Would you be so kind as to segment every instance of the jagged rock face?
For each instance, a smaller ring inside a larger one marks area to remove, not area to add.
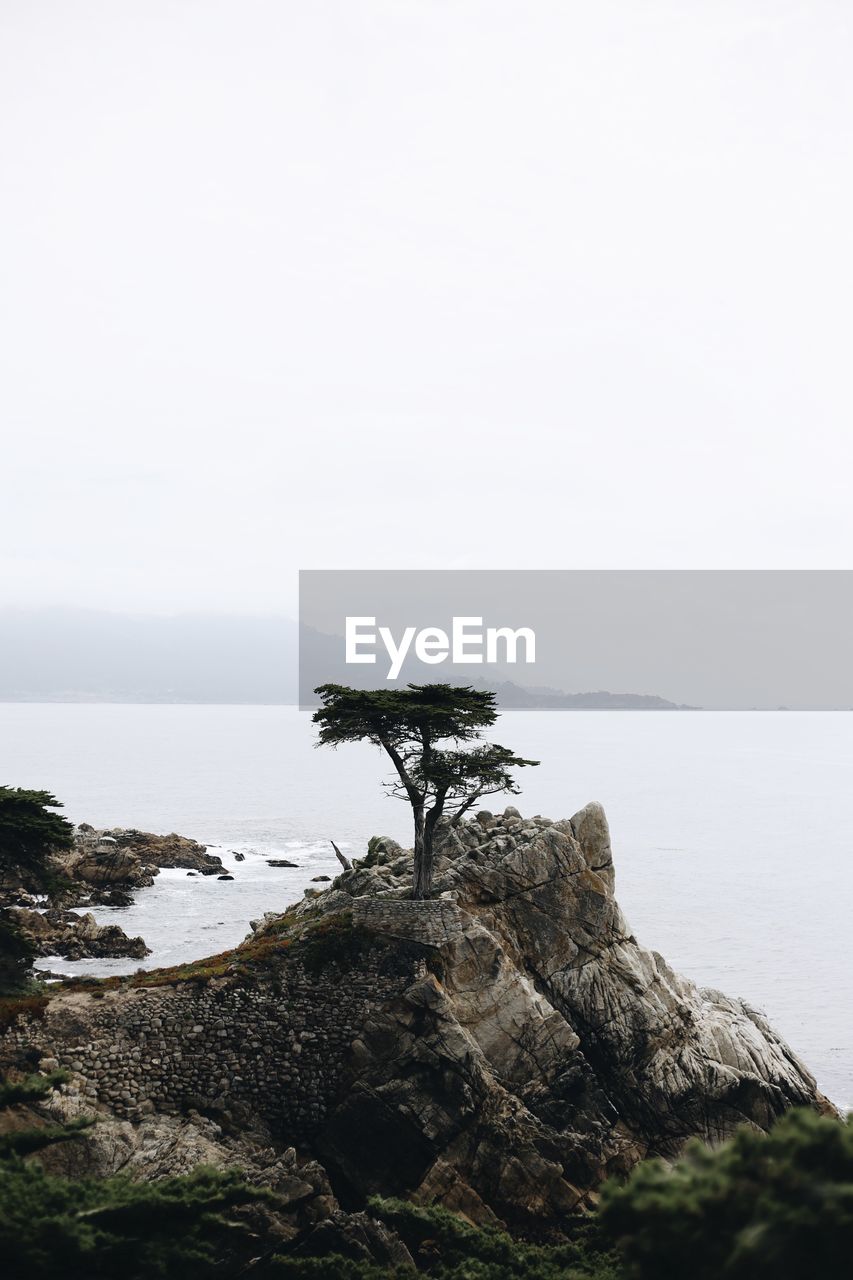
[[[601,805],[591,803],[568,821],[547,826],[504,824],[511,829],[496,839],[505,846],[494,860],[495,837],[452,860],[445,877],[459,903],[490,928],[579,1037],[579,1050],[623,1118],[652,1148],[671,1153],[685,1138],[696,1134],[712,1141],[728,1135],[737,1124],[749,1122],[765,1127],[789,1105],[815,1102],[816,1082],[760,1014],[743,1002],[697,986],[674,973],[661,956],[638,945],[614,899],[614,875],[608,826]]]
[[[480,1223],[502,1221],[514,1229],[559,1231],[561,1219],[592,1202],[602,1180],[654,1151],[673,1155],[690,1135],[717,1141],[743,1122],[763,1127],[794,1103],[827,1108],[808,1072],[758,1014],[742,1003],[688,983],[635,941],[616,904],[609,832],[601,806],[589,805],[568,821],[522,820],[515,810],[439,830],[436,886],[447,928],[440,945],[421,943],[424,904],[409,901],[412,855],[387,840],[372,841],[368,857],[284,918],[264,918],[244,947],[266,957],[250,978],[240,960],[213,981],[139,992],[56,995],[41,1022],[9,1031],[0,1050],[70,1067],[77,1073],[68,1093],[102,1112],[95,1138],[79,1140],[93,1167],[108,1172],[114,1148],[128,1171],[144,1177],[211,1160],[210,1147],[259,1178],[258,1147],[298,1144],[301,1162],[320,1162],[341,1205],[356,1211],[373,1192],[444,1204]],[[366,913],[376,925],[359,933],[360,959],[330,955],[311,971],[283,939],[289,929],[321,932],[325,917],[359,911],[357,899],[390,899],[393,910]],[[310,1230],[348,1231],[346,1215],[317,1188],[306,1200],[329,1210]],[[206,1110],[230,1119],[236,1133],[226,1139],[185,1118]],[[122,1072],[129,1072],[133,1087],[122,1090]],[[354,1236],[367,1228],[351,1219]]]
[[[50,858],[55,880],[48,893],[50,904],[57,907],[98,904],[113,906],[131,905],[134,891],[152,886],[161,868],[184,868],[205,876],[223,875],[225,868],[220,858],[207,852],[205,846],[191,839],[175,834],[161,835],[124,828],[97,830],[84,822],[75,829],[73,848],[55,851]],[[0,885],[0,906],[35,906],[32,894],[44,892],[42,885],[24,874],[16,875],[13,879]]]
[[[577,1040],[563,1019],[542,1000],[486,931],[475,927],[444,954],[447,965],[442,976],[427,975],[367,1019],[355,1052],[350,1083],[311,1144],[336,1185],[355,1203],[372,1194],[408,1195],[424,1203],[438,1202],[482,1224],[502,1222],[520,1230],[558,1222],[587,1203],[588,1192],[599,1184],[609,1170],[628,1168],[642,1154],[576,1058]]]
[[[484,1076],[501,1088],[501,1102],[480,1100],[477,1120],[463,1128],[466,1138],[448,1134],[441,1158],[424,1173],[415,1195],[471,1206],[472,1191],[505,1219],[520,1204],[533,1215],[558,1215],[615,1168],[626,1167],[649,1152],[674,1156],[689,1136],[719,1141],[744,1122],[762,1128],[792,1104],[832,1109],[817,1091],[814,1079],[760,1014],[743,1002],[694,985],[673,972],[661,956],[638,945],[615,901],[610,833],[602,806],[591,803],[568,821],[522,820],[515,810],[439,831],[437,892],[459,903],[463,936],[442,948],[444,975],[432,1012],[475,1045]],[[393,849],[387,857],[378,841],[370,858],[338,878],[329,893],[329,907],[339,912],[348,895],[377,894],[402,898],[407,893],[412,856]],[[382,1088],[404,1114],[410,1111],[412,1045],[399,1053],[393,1070],[408,1082],[399,1087],[391,1070]],[[481,1118],[492,1106],[501,1117],[496,1130],[484,1136]],[[521,1169],[536,1168],[536,1193],[522,1179],[517,1162],[522,1150]],[[530,1150],[550,1152],[540,1169]],[[323,899],[312,899],[303,910],[322,909]],[[510,1188],[494,1183],[497,1169]]]
[[[63,858],[63,869],[71,878],[99,888],[117,885],[132,889],[150,886],[161,868],[184,868],[207,874],[221,874],[224,870],[220,857],[206,853],[206,847],[191,839],[174,834],[161,835],[130,829],[113,829],[97,832],[85,825],[77,830],[74,851]]]
[[[79,916],[70,910],[52,909],[42,912],[23,907],[6,908],[4,915],[31,945],[36,956],[44,957],[56,955],[69,959],[123,957],[142,958],[151,953],[141,937],[129,937],[121,927],[116,925],[98,925],[93,915],[89,913]]]

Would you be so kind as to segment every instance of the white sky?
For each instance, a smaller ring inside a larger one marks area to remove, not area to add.
[[[292,611],[297,567],[851,567],[851,465],[853,10],[846,0],[677,0],[512,0],[0,0],[0,604],[70,603],[133,610]]]

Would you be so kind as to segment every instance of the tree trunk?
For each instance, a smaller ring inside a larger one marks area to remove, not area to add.
[[[418,854],[416,836],[414,899],[425,899],[431,897],[434,860],[434,830],[444,810],[444,797],[442,793],[424,817],[421,810],[420,858]]]
[[[425,794],[418,790],[407,771],[402,757],[388,738],[380,736],[379,741],[391,759],[394,765],[413,810],[414,820],[414,881],[413,898],[425,898],[430,891],[432,874],[431,842],[428,859],[426,854],[425,837]]]
[[[413,898],[420,899],[427,897],[430,891],[432,872],[431,862],[432,860],[430,847],[427,866],[426,827],[423,805],[413,805],[414,823],[414,877]]]

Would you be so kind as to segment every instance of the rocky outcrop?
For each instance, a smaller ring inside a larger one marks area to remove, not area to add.
[[[621,1116],[650,1148],[669,1153],[693,1133],[715,1141],[745,1121],[764,1127],[786,1106],[815,1099],[814,1079],[757,1011],[745,1003],[697,986],[674,973],[659,954],[642,947],[632,933],[614,898],[615,878],[608,825],[602,806],[592,803],[568,820],[523,819],[513,807],[498,818],[484,811],[473,822],[440,830],[437,893],[456,902],[472,923],[488,933],[519,973],[523,973],[579,1038],[578,1057],[592,1071]],[[334,891],[364,893],[368,874],[371,893],[403,898],[407,890],[409,854],[385,858],[379,855],[337,879]]]
[[[30,944],[37,957],[60,956],[66,959],[109,958],[121,957],[142,958],[151,953],[141,937],[130,937],[117,925],[99,926],[91,913],[79,915],[69,910],[52,909],[42,912],[25,908],[8,908],[5,915]]]
[[[97,830],[84,822],[75,829],[73,848],[52,854],[50,885],[46,896],[52,908],[98,905],[121,907],[131,905],[136,891],[152,886],[161,868],[184,868],[206,876],[223,875],[226,869],[218,856],[208,854],[204,845],[176,834],[161,835],[123,828]],[[31,907],[40,900],[32,895],[42,893],[42,885],[23,881],[4,883],[0,891],[0,906]]]
[[[221,874],[225,869],[219,857],[207,853],[206,847],[191,839],[175,834],[161,835],[124,828],[97,830],[82,823],[75,831],[75,850],[63,858],[63,869],[69,877],[99,889],[116,885],[131,889],[150,886],[161,868],[179,868],[197,871],[206,875]]]
[[[0,887],[0,909],[31,945],[37,958],[56,955],[69,960],[124,957],[143,958],[151,953],[142,937],[129,937],[118,924],[99,926],[90,912],[81,917],[68,908],[97,906],[124,907],[133,904],[135,891],[151,886],[162,867],[189,868],[188,873],[230,879],[220,858],[207,853],[204,845],[173,833],[163,836],[131,829],[97,830],[84,822],[75,829],[73,848],[52,854],[48,892],[44,894],[42,884],[14,877]],[[47,902],[47,910],[37,910]]]
[[[180,969],[57,992],[39,1020],[20,1018],[0,1041],[7,1065],[67,1066],[74,1076],[58,1105],[92,1109],[101,1122],[56,1159],[78,1159],[100,1173],[115,1168],[111,1150],[121,1150],[121,1167],[138,1178],[204,1161],[235,1163],[262,1177],[257,1151],[271,1150],[271,1166],[296,1147],[287,1177],[319,1167],[328,1180],[304,1195],[320,1216],[293,1222],[294,1240],[315,1232],[369,1231],[339,1209],[359,1210],[373,1192],[444,1205],[479,1223],[503,1222],[515,1230],[557,1233],[568,1217],[594,1202],[600,1182],[652,1152],[673,1156],[691,1135],[716,1142],[742,1123],[761,1129],[792,1104],[829,1109],[809,1073],[757,1012],[744,1003],[685,981],[634,938],[615,901],[610,836],[601,806],[589,805],[569,820],[522,819],[514,808],[439,831],[436,901],[411,901],[411,854],[388,840],[373,840],[366,858],[283,916],[266,916],[237,951]]]

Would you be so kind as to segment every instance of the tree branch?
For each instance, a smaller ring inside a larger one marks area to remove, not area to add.
[[[425,797],[416,787],[406,770],[404,761],[387,736],[383,735],[378,738],[381,745],[392,761],[412,806],[419,806],[423,804]]]
[[[352,863],[344,856],[334,841],[330,841],[337,858],[341,864],[344,870],[352,870]]]

